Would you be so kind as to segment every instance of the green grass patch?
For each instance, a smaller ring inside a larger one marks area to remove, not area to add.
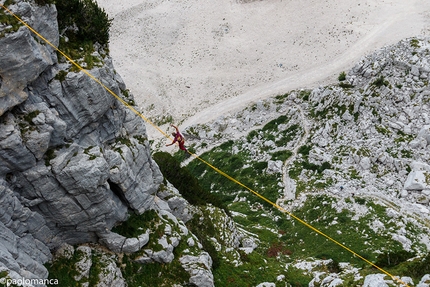
[[[374,250],[380,250],[392,246],[393,249],[401,248],[398,242],[394,241],[389,235],[377,234],[368,226],[368,223],[374,220],[374,214],[367,215],[358,222],[352,220],[353,214],[347,210],[343,210],[339,213],[333,208],[332,204],[334,200],[328,196],[322,195],[309,198],[302,208],[294,211],[295,215],[336,240],[341,243],[347,246],[352,250],[371,261],[375,261],[378,255]],[[292,253],[291,258],[305,258],[310,257],[324,259],[332,259],[338,262],[350,262],[360,267],[365,266],[364,262],[349,252],[303,225],[292,220],[278,220],[279,230],[285,230],[286,232],[281,238],[282,242],[286,243]],[[383,213],[381,218],[387,217]],[[366,241],[373,244],[366,244]]]
[[[159,220],[158,213],[154,210],[148,210],[141,214],[132,213],[126,221],[112,228],[112,231],[128,238],[133,237],[137,237],[143,233],[148,229],[154,226]]]
[[[57,279],[61,286],[74,287],[78,287],[87,282],[89,283],[89,286],[96,286],[100,280],[99,275],[106,266],[105,256],[102,252],[92,248],[91,258],[90,259],[92,263],[89,272],[88,278],[83,277],[83,278],[79,280],[75,280],[75,276],[80,274],[76,269],[76,263],[83,259],[86,254],[79,250],[75,250],[71,258],[61,257],[58,258],[53,261],[46,264],[45,265],[49,273],[48,278],[51,279]]]
[[[231,177],[237,180],[246,186],[255,190],[270,200],[275,201],[279,195],[277,183],[280,181],[280,174],[266,174],[267,162],[261,162],[253,160],[246,150],[233,154],[231,149],[234,142],[228,142],[200,156],[200,157]],[[209,168],[201,162],[193,161],[188,166],[190,171],[199,181],[203,189],[217,194],[221,201],[228,201],[245,188],[219,173]],[[249,194],[244,195],[252,199],[253,195]]]
[[[290,119],[287,116],[283,115],[271,121],[264,125],[263,129],[262,127],[262,132],[273,131],[278,131],[278,126],[281,124],[287,124]]]
[[[275,161],[278,160],[284,161],[291,157],[293,153],[289,150],[280,150],[282,151],[278,151],[271,153],[271,159]]]
[[[166,179],[173,184],[187,201],[194,205],[204,205],[210,203],[221,208],[225,208],[223,202],[216,196],[210,193],[209,189],[206,189],[200,185],[200,183],[196,177],[191,173],[187,167],[181,167],[178,161],[168,153],[162,152],[158,152],[153,155],[153,158],[157,163]],[[234,158],[231,163],[239,167],[241,164],[240,159]]]
[[[309,99],[309,97],[312,91],[310,90],[301,90],[299,93],[299,97],[304,101],[308,101]]]

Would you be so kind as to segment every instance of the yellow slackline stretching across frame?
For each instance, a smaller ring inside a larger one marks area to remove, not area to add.
[[[409,285],[401,280],[401,279],[393,275],[352,250],[343,244],[337,241],[293,214],[287,210],[263,196],[234,178],[202,159],[197,155],[188,151],[187,152],[217,172],[233,182],[246,189],[256,196],[270,204],[277,209],[293,218],[313,231],[323,236],[337,245],[341,247],[370,265],[389,276],[394,280],[403,285],[409,287]],[[161,133],[165,137],[170,139],[170,136],[155,124],[135,109],[135,108],[125,101],[102,83],[102,82],[92,75],[55,46],[36,31],[19,17],[2,4],[0,4],[3,9],[9,13],[36,35],[52,47],[80,70],[99,84],[107,91],[129,109]]]

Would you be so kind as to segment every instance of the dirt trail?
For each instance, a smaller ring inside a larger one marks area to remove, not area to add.
[[[277,199],[276,203],[279,205],[286,200],[294,200],[296,195],[295,192],[296,188],[294,180],[289,177],[289,172],[288,165],[296,159],[299,148],[304,145],[307,141],[309,137],[309,133],[310,131],[309,126],[309,122],[306,117],[302,108],[298,105],[294,104],[294,107],[298,109],[300,113],[301,119],[301,125],[304,130],[304,134],[292,151],[292,155],[284,162],[282,170],[283,177],[284,191],[284,197]]]

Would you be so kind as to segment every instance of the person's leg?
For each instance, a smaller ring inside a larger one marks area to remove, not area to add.
[[[191,155],[188,151],[187,149],[184,150],[185,154],[185,158],[189,158]]]

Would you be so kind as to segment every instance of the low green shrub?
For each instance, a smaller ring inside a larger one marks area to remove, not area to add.
[[[372,82],[372,86],[373,85],[377,87],[388,86],[389,82],[386,80],[385,79],[383,75],[380,75],[377,79]]]
[[[92,0],[56,0],[55,6],[56,5],[58,13],[58,22],[60,31],[65,31],[65,36],[69,37],[69,42],[83,43],[89,41],[96,43],[96,42],[103,46],[108,44],[109,40],[109,32],[112,21],[104,10],[98,6],[96,2]],[[71,28],[76,24],[76,30]]]
[[[189,280],[190,276],[189,273],[184,270],[179,261],[179,258],[175,258],[171,263],[167,264],[154,262],[155,263],[142,264],[134,261],[133,255],[124,254],[121,267],[123,276],[126,281],[128,287],[165,286],[187,286],[182,284],[186,284]],[[185,242],[180,244],[186,244]]]
[[[375,265],[382,268],[395,266],[413,257],[415,255],[411,252],[410,252],[403,250],[399,250],[392,252],[388,252],[378,255]]]

